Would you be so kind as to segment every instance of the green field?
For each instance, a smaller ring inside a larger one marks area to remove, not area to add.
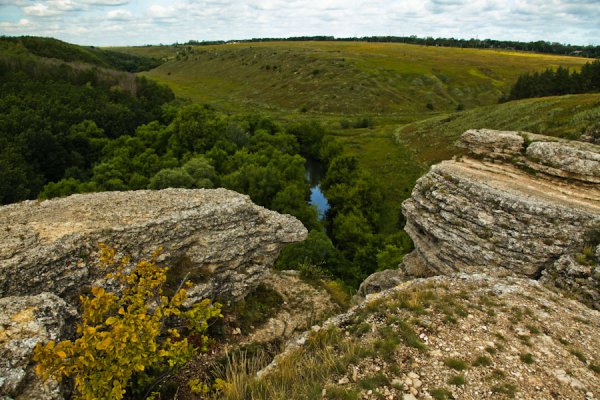
[[[146,75],[171,86],[177,95],[197,101],[213,103],[230,110],[260,110],[272,113],[293,113],[301,111],[318,114],[349,114],[392,115],[418,117],[440,111],[453,111],[460,104],[467,108],[495,103],[502,94],[507,92],[519,74],[558,66],[577,67],[590,60],[582,58],[502,51],[421,46],[395,43],[337,42],[266,42],[231,44],[208,46],[165,46],[128,48],[129,52],[166,58],[170,60]],[[434,110],[426,107],[429,102]]]
[[[499,97],[507,92],[520,74],[560,66],[576,68],[591,60],[582,58],[507,51],[433,47],[392,43],[341,42],[263,42],[200,46],[148,46],[113,49],[129,53],[168,60],[159,67],[142,74],[170,86],[178,96],[198,102],[209,103],[227,112],[258,113],[268,114],[283,123],[294,120],[317,119],[345,144],[346,151],[357,156],[362,166],[371,172],[384,186],[386,197],[386,212],[391,225],[397,220],[401,202],[408,197],[416,179],[433,163],[449,158],[457,152],[452,143],[466,130],[472,128],[510,129],[576,137],[598,108],[600,95],[579,95],[527,100],[498,104]],[[373,120],[373,126],[365,129],[341,129],[341,123],[345,120],[351,123],[364,116]]]

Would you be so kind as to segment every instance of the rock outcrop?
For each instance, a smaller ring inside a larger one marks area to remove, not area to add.
[[[168,272],[180,280],[187,276],[194,284],[188,291],[190,301],[207,297],[218,297],[225,300],[236,300],[242,298],[265,278],[283,246],[287,243],[303,240],[308,232],[297,219],[254,205],[247,196],[223,189],[209,190],[168,189],[159,191],[112,192],[76,195],[48,201],[31,201],[0,207],[0,394],[19,399],[49,399],[62,398],[56,382],[42,383],[35,378],[31,363],[31,353],[37,342],[64,338],[74,326],[78,295],[88,286],[102,281],[96,268],[98,244],[102,242],[114,247],[123,255],[129,255],[135,260],[149,257],[158,247],[164,248],[158,261],[174,267]]]
[[[418,180],[410,198],[403,203],[403,212],[407,221],[405,228],[415,243],[415,251],[406,257],[396,275],[395,280],[460,272],[484,272],[491,275],[506,273],[535,278],[565,289],[589,305],[600,309],[600,266],[594,253],[599,243],[593,237],[600,234],[600,146],[530,134],[484,130],[472,130],[464,133],[460,143],[468,154],[457,160],[443,162],[432,167],[428,174]],[[363,294],[373,291],[369,286],[386,286],[373,276],[362,289]]]
[[[101,241],[136,259],[147,257],[160,246],[164,248],[160,261],[169,264],[176,264],[184,258],[191,270],[190,278],[196,285],[188,292],[195,297],[219,296],[226,299],[238,299],[257,286],[273,263],[283,245],[305,239],[306,230],[297,219],[254,205],[248,197],[225,189],[207,190],[169,189],[158,191],[109,192],[77,195],[48,201],[29,201],[0,207],[0,297],[30,295],[46,292],[51,292],[69,300],[83,286],[92,283],[96,277],[93,266],[95,253]]]
[[[44,293],[34,296],[6,297],[0,299],[0,399],[3,395],[25,400],[42,399],[62,399],[57,381],[50,380],[46,382],[39,381],[31,365],[31,354],[37,343],[58,339],[74,328],[74,322],[76,311],[62,299],[52,293]]]

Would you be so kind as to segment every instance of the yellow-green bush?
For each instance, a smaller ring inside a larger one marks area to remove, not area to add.
[[[184,311],[183,304],[187,297],[185,289],[181,288],[170,298],[162,294],[168,268],[159,267],[156,262],[157,252],[148,260],[143,260],[133,265],[127,257],[117,258],[114,249],[101,245],[100,265],[106,273],[106,280],[120,289],[112,293],[100,287],[92,287],[92,296],[81,296],[82,308],[82,321],[77,327],[77,339],[58,342],[50,341],[44,345],[38,344],[34,351],[34,359],[37,363],[36,372],[44,378],[52,377],[60,381],[65,377],[72,377],[75,391],[75,397],[79,399],[122,399],[128,390],[128,384],[134,377],[136,382],[150,384],[153,379],[147,372],[151,369],[163,373],[173,369],[186,361],[198,350],[205,349],[208,338],[204,334],[208,326],[207,320],[216,317],[222,317],[220,304],[205,300]],[[167,318],[184,322],[179,328],[166,328]],[[194,343],[201,343],[196,348],[183,334],[194,336]]]

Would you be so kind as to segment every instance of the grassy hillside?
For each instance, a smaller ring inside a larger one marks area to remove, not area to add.
[[[419,121],[399,127],[394,134],[400,144],[414,149],[416,160],[423,163],[430,164],[449,158],[457,152],[453,144],[466,129],[482,128],[523,131],[573,139],[577,139],[587,128],[600,121],[600,94],[584,94],[528,99],[488,106],[466,111],[442,115]]]
[[[266,42],[230,44],[211,46],[172,46],[140,47],[128,49],[130,53],[167,57],[170,61],[151,71],[147,75],[172,87],[176,94],[198,101],[216,103],[227,109],[257,109],[273,112],[304,112],[334,114],[410,115],[418,118],[436,111],[453,111],[460,105],[468,108],[495,103],[500,96],[508,90],[519,74],[561,65],[572,68],[584,64],[589,59],[517,52],[421,46],[393,43],[335,42]]]

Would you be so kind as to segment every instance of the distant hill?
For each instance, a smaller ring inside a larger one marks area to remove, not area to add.
[[[237,43],[207,46],[178,45],[174,46],[148,46],[125,49],[130,54],[151,55],[168,59],[164,64],[144,74],[163,83],[169,84],[177,95],[203,102],[210,102],[232,110],[262,110],[272,113],[303,112],[325,114],[398,114],[422,117],[432,113],[492,104],[509,91],[519,75],[552,67],[577,68],[589,60],[585,58],[506,51],[424,46],[396,43],[338,42],[281,42]]]
[[[24,36],[22,37],[0,37],[0,49],[6,54],[18,54],[22,55],[29,53],[40,57],[56,59],[68,62],[79,62],[130,72],[139,72],[155,68],[160,65],[160,61],[154,58],[138,55],[127,54],[119,52],[97,48],[92,46],[85,47],[67,43],[53,38]]]

